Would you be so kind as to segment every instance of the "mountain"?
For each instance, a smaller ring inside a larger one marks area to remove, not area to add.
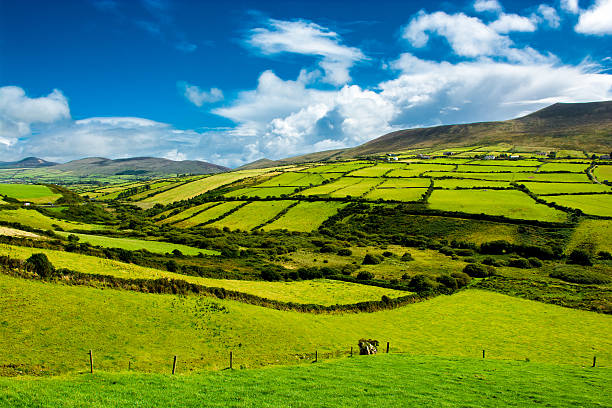
[[[224,172],[229,170],[229,168],[205,162],[192,160],[176,161],[165,159],[149,157],[142,157],[122,159],[110,159],[97,157],[93,157],[73,161],[63,164],[54,165],[51,169],[69,172],[74,175],[80,176],[101,175],[145,175],[150,176],[180,174],[210,174]]]
[[[58,163],[51,162],[35,157],[28,157],[19,161],[13,162],[0,162],[0,168],[33,168],[53,166]]]
[[[504,121],[449,125],[396,131],[382,136],[359,146],[345,150],[336,157],[349,158],[385,152],[398,151],[421,147],[452,147],[506,143],[526,147],[552,148],[607,152],[612,149],[612,101],[586,103],[558,103],[522,117]]]

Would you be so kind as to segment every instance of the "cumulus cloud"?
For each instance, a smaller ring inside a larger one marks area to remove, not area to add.
[[[579,5],[579,0],[561,0],[560,5],[562,10],[566,11],[566,12],[574,14],[578,14],[580,10]]]
[[[217,102],[223,100],[224,96],[222,91],[217,88],[212,88],[208,91],[203,90],[195,85],[191,85],[182,81],[177,83],[178,88],[183,94],[185,98],[195,105],[199,107],[203,106],[204,103],[212,103]]]
[[[523,63],[537,61],[543,62],[550,60],[552,56],[545,56],[530,47],[516,48],[512,40],[506,35],[500,34],[512,31],[532,31],[536,28],[529,19],[516,15],[502,14],[499,19],[488,25],[478,18],[459,13],[450,15],[444,12],[436,12],[429,14],[420,10],[404,29],[401,35],[417,48],[424,47],[428,42],[431,33],[445,38],[455,53],[460,56],[474,58],[483,56],[504,58],[511,61]]]
[[[555,8],[549,6],[545,4],[540,4],[537,10],[537,14],[535,14],[535,18],[539,21],[544,21],[549,27],[554,28],[559,28],[560,24],[560,18]]]
[[[501,4],[496,0],[476,0],[473,7],[475,11],[480,12],[501,12],[502,8]]]
[[[320,59],[319,65],[325,73],[324,81],[336,85],[343,85],[351,80],[349,69],[357,62],[366,59],[365,55],[357,48],[343,45],[338,34],[314,23],[302,20],[290,21],[285,21],[270,19],[267,26],[251,30],[247,43],[265,55],[272,55],[286,52],[314,56]]]
[[[582,34],[601,35],[607,35],[612,34],[612,0],[597,0],[594,5],[590,8],[581,12],[579,18],[578,23],[575,27],[575,31]]]

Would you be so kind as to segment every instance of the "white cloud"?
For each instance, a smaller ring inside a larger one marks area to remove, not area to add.
[[[607,35],[612,34],[612,0],[596,0],[595,4],[590,8],[580,13],[578,23],[575,27],[575,31],[582,34],[603,35]]]
[[[178,82],[177,85],[183,94],[190,102],[199,107],[200,107],[205,103],[212,103],[217,102],[223,100],[224,96],[222,91],[217,88],[212,88],[208,91],[204,91],[195,85],[191,85],[185,82]]]
[[[559,28],[560,24],[560,18],[555,8],[549,6],[545,4],[541,4],[538,6],[536,18],[539,20],[543,20],[549,27],[554,28]]]
[[[489,24],[489,27],[496,31],[496,32],[504,34],[515,31],[518,32],[532,32],[536,30],[536,26],[532,20],[526,17],[520,16],[516,14],[506,14],[502,13],[497,20]]]
[[[325,73],[324,81],[336,85],[341,85],[350,81],[349,69],[357,62],[366,59],[365,55],[357,48],[343,45],[338,34],[314,23],[302,20],[292,21],[285,21],[270,19],[267,27],[252,29],[247,43],[267,55],[279,54],[284,52],[315,56],[321,59],[319,64]]]
[[[498,20],[488,25],[478,18],[468,16],[462,13],[450,15],[444,12],[435,12],[430,14],[420,11],[403,30],[403,37],[416,47],[423,47],[428,43],[430,34],[435,34],[445,38],[455,53],[460,56],[473,58],[486,56],[491,57],[501,57],[511,61],[523,63],[536,61],[540,62],[549,61],[555,58],[549,56],[545,56],[530,47],[516,48],[512,40],[506,35],[500,34],[496,29],[503,32],[514,31],[531,31],[536,28],[528,19],[515,15],[502,14]]]
[[[484,12],[488,11],[495,12],[501,12],[502,8],[501,4],[496,0],[476,0],[473,7],[475,11],[480,12]]]
[[[569,13],[576,14],[578,14],[580,10],[579,5],[579,0],[561,0],[560,3],[561,9]]]

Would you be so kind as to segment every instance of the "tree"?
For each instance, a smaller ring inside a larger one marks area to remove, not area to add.
[[[30,269],[38,275],[44,278],[53,276],[55,273],[55,269],[51,262],[50,262],[45,254],[41,253],[35,253],[26,260],[26,267]]]
[[[570,254],[568,258],[568,263],[581,265],[586,266],[592,266],[593,264],[589,252],[579,249],[574,249]]]

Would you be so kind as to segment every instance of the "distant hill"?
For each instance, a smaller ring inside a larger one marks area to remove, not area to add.
[[[265,158],[249,163],[238,168],[235,170],[255,169],[289,165],[312,162],[329,160],[338,157],[348,149],[336,149],[334,150],[330,150],[318,152],[276,160],[270,160]]]
[[[33,168],[53,166],[58,163],[51,162],[35,157],[28,157],[19,161],[13,162],[0,162],[0,168]]]
[[[213,174],[228,171],[229,168],[205,162],[191,160],[179,161],[175,161],[167,159],[148,157],[142,157],[112,160],[112,159],[93,157],[73,161],[63,164],[59,164],[52,167],[53,170],[58,170],[70,173],[77,176],[104,175],[151,175],[192,174]]]

